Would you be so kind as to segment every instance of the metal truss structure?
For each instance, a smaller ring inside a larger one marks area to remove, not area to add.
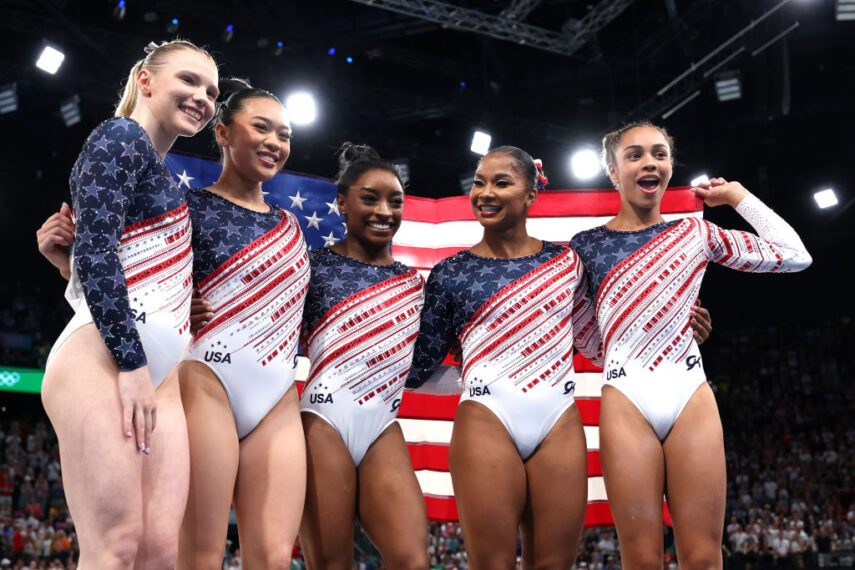
[[[564,34],[520,22],[517,15],[527,14],[538,3],[534,0],[516,0],[500,15],[493,15],[462,7],[438,0],[352,0],[352,1],[440,24],[445,28],[476,33],[497,39],[509,41],[566,56],[570,56],[587,43],[588,39],[599,31],[626,9],[634,0],[602,0],[589,11],[572,34]],[[511,17],[503,15],[509,10]]]

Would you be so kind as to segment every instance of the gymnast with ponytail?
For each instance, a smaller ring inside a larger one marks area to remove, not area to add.
[[[50,352],[42,387],[42,402],[58,437],[66,497],[80,543],[79,569],[173,568],[177,555],[178,535],[187,496],[189,466],[187,433],[175,368],[190,338],[189,323],[192,259],[189,216],[184,196],[162,160],[178,136],[194,136],[211,118],[218,93],[217,65],[206,51],[184,40],[148,45],[145,57],[134,65],[114,117],[98,125],[88,137],[70,175],[71,202],[76,224],[73,231],[73,253],[69,260],[69,219],[54,229],[66,236],[56,239],[39,230],[40,251],[69,278],[66,297],[76,312]]]

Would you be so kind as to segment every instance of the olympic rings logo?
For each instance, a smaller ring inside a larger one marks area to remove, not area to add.
[[[21,378],[20,374],[17,372],[4,371],[0,371],[0,386],[11,387],[15,385],[20,382]]]

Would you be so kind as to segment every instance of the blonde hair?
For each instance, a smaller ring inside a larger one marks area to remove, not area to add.
[[[640,127],[649,127],[657,130],[663,135],[669,147],[672,165],[674,158],[674,139],[670,136],[665,128],[654,124],[648,121],[639,121],[629,123],[616,130],[610,132],[605,135],[602,140],[601,159],[602,167],[607,175],[609,175],[609,166],[613,165],[616,166],[617,161],[615,151],[623,135],[630,130]]]
[[[208,51],[187,40],[178,39],[159,43],[151,42],[144,49],[146,56],[137,62],[132,68],[125,86],[120,92],[120,99],[115,109],[114,117],[129,117],[133,111],[138,99],[137,75],[142,68],[155,73],[165,66],[170,56],[180,50],[193,50],[206,56],[213,62],[215,61]]]

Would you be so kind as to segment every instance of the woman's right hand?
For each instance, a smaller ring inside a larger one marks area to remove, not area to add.
[[[151,451],[150,446],[152,434],[156,425],[156,401],[155,392],[147,365],[131,371],[120,371],[118,377],[118,385],[122,408],[123,428],[126,439],[135,438],[136,446],[139,451],[148,456]]]
[[[191,334],[195,336],[198,332],[208,324],[214,316],[213,309],[209,302],[202,297],[198,290],[194,288],[191,300],[190,319],[190,328]]]
[[[62,276],[66,279],[70,279],[70,261],[69,257],[70,247],[74,242],[74,236],[75,226],[71,219],[71,213],[68,204],[63,202],[60,211],[50,216],[37,231],[37,239],[39,252],[53,265],[58,268]]]

